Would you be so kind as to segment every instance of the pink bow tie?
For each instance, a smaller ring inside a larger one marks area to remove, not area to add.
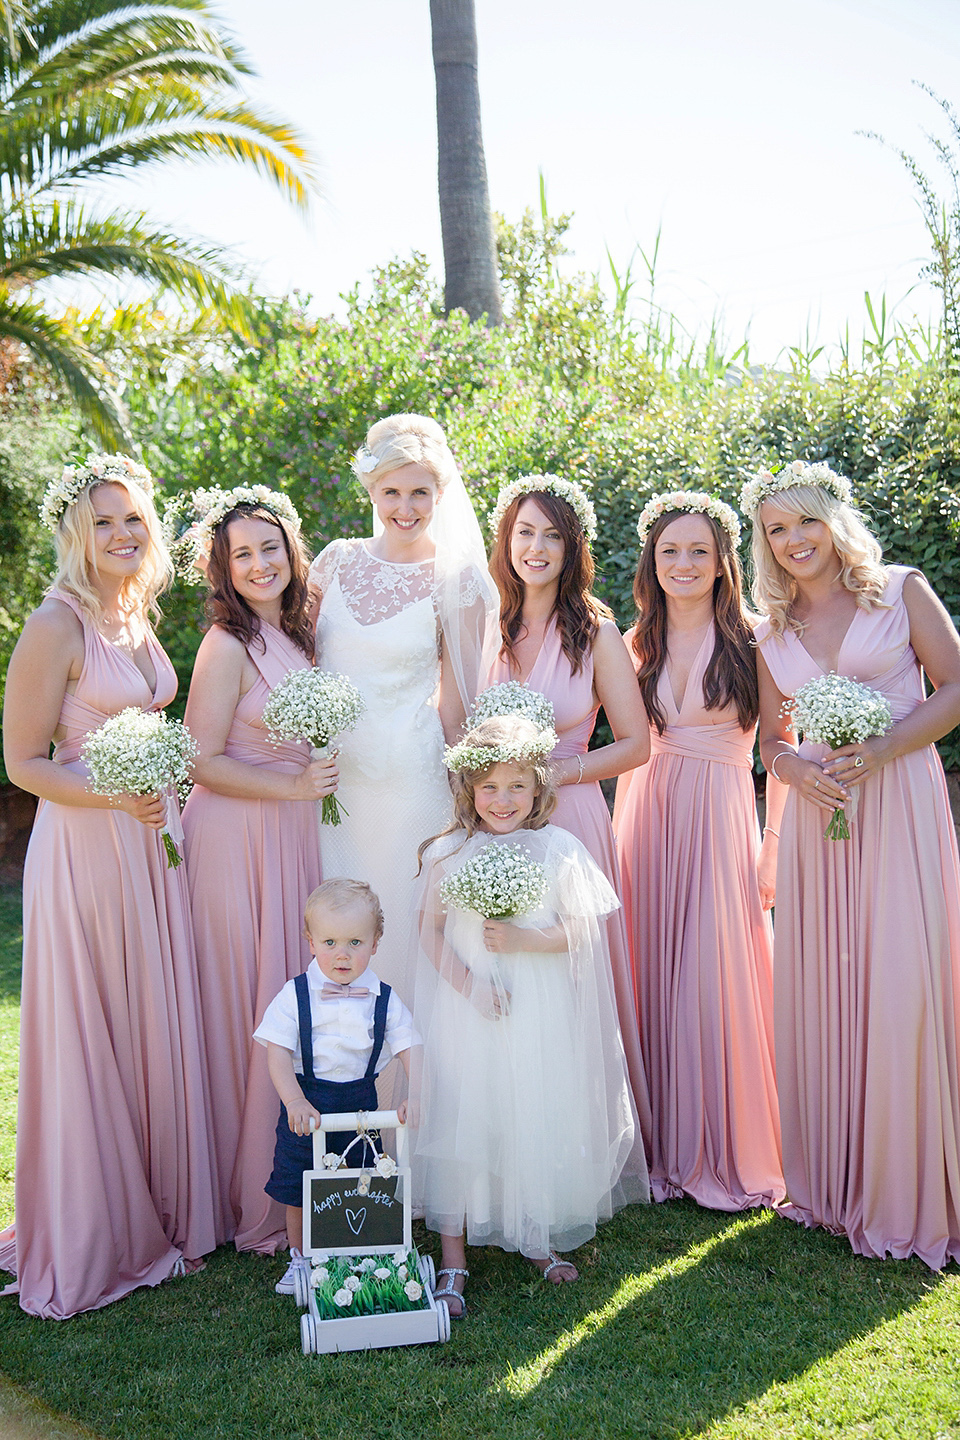
[[[371,992],[368,987],[332,982],[324,982],[321,994],[322,1000],[349,998],[364,998],[369,996]]]

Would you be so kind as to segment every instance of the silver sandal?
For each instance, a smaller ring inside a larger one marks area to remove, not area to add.
[[[444,1276],[449,1276],[447,1285],[439,1290],[434,1290],[434,1299],[444,1301],[450,1320],[462,1318],[467,1312],[467,1304],[463,1292],[456,1290],[453,1281],[456,1276],[463,1276],[465,1280],[469,1277],[470,1272],[465,1269],[450,1267],[444,1267],[437,1271],[437,1277]],[[450,1297],[455,1297],[460,1303],[461,1308],[458,1314],[454,1314],[449,1303]]]
[[[566,1267],[576,1269],[572,1262],[564,1259],[551,1250],[548,1252],[550,1259],[550,1263],[543,1269],[541,1273],[544,1279],[548,1277],[552,1270],[559,1267]]]

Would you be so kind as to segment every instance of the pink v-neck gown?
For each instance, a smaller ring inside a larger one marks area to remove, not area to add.
[[[554,617],[550,619],[539,654],[525,682],[553,702],[558,743],[551,756],[552,761],[586,753],[599,709],[593,687],[594,666],[592,652],[586,656],[582,670],[576,676],[563,650]],[[651,1110],[638,1026],[636,984],[628,949],[623,910],[619,908],[606,919],[610,959],[620,1029],[639,1132],[648,1151],[651,1132]],[[559,786],[557,805],[550,822],[571,832],[584,844],[621,899],[618,866],[610,814],[598,782]],[[486,683],[491,686],[513,678],[507,659],[499,657],[492,664]]]
[[[752,777],[753,732],[742,731],[734,708],[707,711],[703,703],[703,679],[716,639],[711,625],[695,659],[679,708],[664,667],[657,692],[668,723],[662,737],[652,725],[650,763],[619,778],[614,816],[625,917],[638,988],[641,1036],[653,1116],[651,1183],[656,1201],[687,1195],[705,1207],[731,1211],[779,1202],[784,1196],[774,1067],[772,933],[761,905],[756,871],[760,839]]]
[[[24,949],[16,1185],[16,1224],[0,1236],[0,1267],[16,1273],[21,1308],[36,1316],[60,1319],[116,1301],[136,1287],[162,1282],[182,1256],[199,1257],[215,1247],[206,1090],[200,1038],[199,1003],[184,868],[169,869],[160,835],[123,812],[40,801],[24,873]],[[57,593],[84,625],[84,663],[75,692],[64,697],[54,761],[85,774],[79,751],[87,734],[127,705],[160,710],[176,695],[176,674],[158,642],[147,642],[157,678],[155,695],[127,653],[107,642],[70,596]]]
[[[775,1025],[785,1178],[792,1217],[846,1235],[856,1252],[874,1257],[917,1255],[934,1270],[960,1257],[960,867],[941,763],[932,744],[893,760],[861,784],[847,842],[823,839],[828,816],[790,789],[781,830],[775,934]],[[901,591],[909,569],[889,566],[884,608],[857,610],[839,651],[838,671],[883,692],[897,721],[908,715],[924,698],[921,672],[909,638],[909,622]],[[764,621],[756,634],[774,681],[785,697],[822,672],[793,631],[776,638]],[[800,754],[821,760],[826,747],[803,743]]]
[[[310,954],[304,932],[304,902],[322,878],[315,802],[236,798],[218,794],[197,785],[186,803],[183,818],[211,1100],[210,1124],[215,1158],[217,1242],[233,1241],[238,1249],[270,1254],[286,1244],[284,1208],[263,1191],[271,1171],[278,1100],[267,1070],[265,1049],[252,1040],[266,1007],[286,982],[308,967]],[[271,744],[262,723],[262,711],[271,689],[290,671],[310,664],[295,644],[277,628],[264,624],[261,631],[267,651],[252,643],[247,652],[258,672],[257,681],[239,701],[225,745],[225,755],[244,763],[295,774],[309,763],[309,747],[303,743]]]

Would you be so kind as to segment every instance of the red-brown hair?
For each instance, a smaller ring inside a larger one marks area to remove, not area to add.
[[[239,639],[246,648],[255,642],[265,651],[266,645],[260,633],[261,621],[244,599],[237,594],[230,575],[230,557],[229,526],[234,519],[243,518],[263,521],[277,527],[281,533],[291,570],[291,579],[282,595],[280,628],[298,647],[309,660],[314,659],[314,639],[313,628],[307,613],[307,582],[308,558],[298,534],[290,532],[279,516],[266,506],[244,502],[231,509],[214,528],[207,575],[211,588],[207,601],[208,619]]]
[[[548,491],[537,490],[515,497],[502,517],[488,567],[501,596],[500,625],[502,640],[500,655],[515,664],[514,645],[525,631],[522,614],[526,588],[513,567],[510,557],[510,542],[520,507],[526,499],[533,499],[559,533],[565,547],[554,613],[563,651],[569,660],[574,674],[581,673],[586,655],[591,651],[601,621],[612,618],[612,612],[591,593],[596,569],[584,531],[574,510],[566,501]]]
[[[703,688],[705,709],[722,709],[734,703],[741,728],[747,732],[756,722],[759,711],[755,645],[744,604],[740,563],[727,530],[705,513],[702,518],[710,525],[716,543],[720,573],[713,585],[713,602],[716,637],[714,650],[704,675]],[[667,601],[656,575],[655,553],[657,541],[668,524],[686,512],[671,511],[657,517],[649,532],[639,558],[633,589],[638,615],[632,647],[640,662],[637,680],[648,718],[662,735],[667,720],[658,696],[658,685],[667,657]]]

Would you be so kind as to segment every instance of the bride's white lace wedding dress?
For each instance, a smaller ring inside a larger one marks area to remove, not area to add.
[[[386,924],[376,959],[377,972],[407,1003],[411,1003],[415,945],[414,887],[419,844],[443,830],[452,819],[452,800],[443,759],[444,738],[435,701],[440,678],[441,636],[434,562],[395,563],[372,556],[365,541],[340,539],[329,544],[311,566],[310,581],[323,594],[317,625],[318,665],[327,671],[346,675],[359,689],[368,707],[355,729],[338,739],[340,780],[337,796],[346,813],[340,826],[321,825],[323,879],[345,876],[366,881],[380,897]],[[468,572],[463,576],[462,603],[466,609],[475,603],[480,589]]]

